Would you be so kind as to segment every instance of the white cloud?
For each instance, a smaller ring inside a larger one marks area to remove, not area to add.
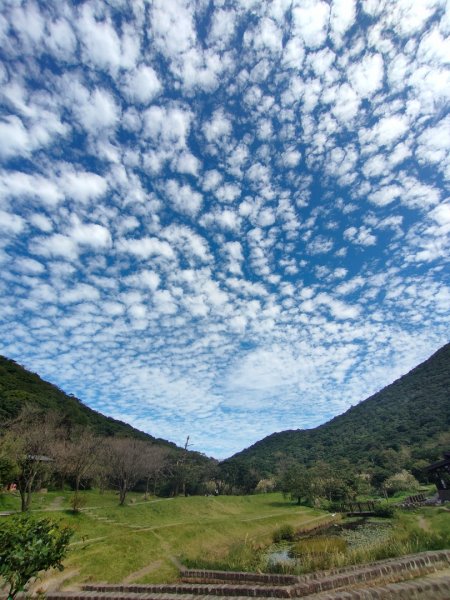
[[[75,260],[78,256],[78,247],[75,241],[69,236],[57,233],[47,237],[37,237],[32,240],[30,246],[31,253],[50,258],[65,258],[69,260]]]
[[[117,124],[120,114],[120,110],[113,96],[108,90],[100,88],[96,88],[85,101],[79,104],[75,104],[73,108],[75,114],[81,126],[89,133],[96,134],[103,130],[114,129]]]
[[[24,220],[19,215],[0,210],[0,228],[4,233],[17,234],[21,232],[24,227]]]
[[[398,198],[399,198],[403,191],[401,187],[397,185],[390,185],[382,187],[376,191],[372,192],[369,196],[369,200],[375,204],[379,206],[385,206],[389,204]]]
[[[67,197],[73,198],[74,200],[85,203],[95,200],[101,197],[106,193],[108,186],[106,179],[98,174],[90,172],[68,169],[63,171],[60,176],[58,184],[62,187]]]
[[[127,73],[123,87],[123,91],[128,100],[141,104],[148,104],[161,92],[162,87],[157,74],[153,68],[142,63],[134,72],[129,72]]]
[[[76,49],[77,41],[73,29],[65,18],[60,18],[47,25],[48,31],[48,35],[45,39],[45,42],[50,51],[54,56],[63,61],[72,62],[74,57],[74,53]]]
[[[100,297],[99,291],[91,285],[83,283],[79,283],[71,289],[64,290],[60,295],[60,299],[62,303],[78,303],[88,301],[97,301]]]
[[[29,258],[22,257],[14,260],[14,268],[18,269],[19,271],[31,274],[42,274],[45,270],[45,266],[40,262],[36,260]]]
[[[181,173],[189,174],[195,176],[197,176],[201,165],[200,161],[192,154],[187,152],[183,152],[177,157],[176,164],[176,170]]]
[[[335,44],[340,45],[345,34],[354,23],[356,15],[356,5],[355,0],[333,0],[331,5],[330,24],[332,32],[332,37]]]
[[[206,122],[203,126],[204,134],[208,142],[216,142],[222,138],[222,137],[227,136],[231,133],[232,127],[230,119],[221,109],[215,112],[210,121]]]
[[[77,243],[82,245],[100,249],[103,248],[108,248],[111,244],[111,236],[109,230],[103,226],[98,224],[88,223],[87,224],[77,223],[71,231],[71,236]]]
[[[165,192],[174,209],[180,212],[194,217],[199,211],[201,207],[203,199],[201,194],[195,191],[187,184],[181,185],[175,180],[170,180],[166,183]]]
[[[36,213],[29,216],[29,221],[33,226],[46,233],[52,232],[53,226],[52,221],[46,216],[42,214]]]
[[[30,199],[34,198],[51,207],[59,203],[64,197],[63,193],[58,187],[57,183],[37,174],[32,175],[17,171],[2,171],[0,174],[0,198],[23,199]]]
[[[368,136],[369,140],[374,142],[381,147],[390,145],[394,142],[403,137],[408,130],[408,120],[405,116],[399,115],[387,117],[381,118],[374,126]]]
[[[314,48],[321,47],[324,43],[326,38],[328,26],[330,9],[328,4],[324,2],[311,0],[305,0],[295,6],[292,10],[293,29],[297,35],[299,35],[307,47]]]
[[[351,227],[347,228],[344,232],[344,238],[350,241],[355,244],[363,246],[371,246],[376,244],[376,236],[371,233],[370,229],[364,226],[360,227],[361,228]]]
[[[236,13],[232,10],[219,9],[214,11],[211,22],[209,34],[209,40],[214,43],[218,44],[222,47],[231,40],[234,34],[236,25]]]
[[[369,54],[364,56],[360,62],[352,64],[350,67],[348,76],[352,86],[361,98],[371,97],[375,92],[381,88],[383,80],[383,60],[381,54]]]
[[[441,4],[440,0],[424,0],[418,4],[412,0],[395,0],[395,2],[391,0],[386,8],[387,19],[390,24],[394,25],[398,33],[403,36],[409,37],[422,30],[427,21]]]
[[[82,7],[81,15],[76,24],[83,47],[83,52],[86,62],[93,63],[97,68],[109,70],[114,74],[119,67],[121,62],[121,49],[119,36],[117,34],[112,23],[108,20],[97,20],[90,5],[86,4]]]
[[[160,240],[156,238],[148,237],[137,239],[124,239],[119,243],[119,247],[122,251],[130,253],[142,259],[147,259],[153,256],[161,256],[161,257],[169,260],[173,259],[175,255],[173,250],[169,243]]]
[[[257,28],[250,37],[256,50],[267,49],[274,53],[282,50],[282,32],[271,18],[263,18],[258,24]],[[246,37],[244,36],[244,42]]]
[[[161,144],[165,147],[181,147],[182,148],[186,146],[186,139],[189,133],[192,116],[191,112],[175,106],[166,108],[159,106],[153,106],[144,112],[145,134],[154,141],[157,145]]]
[[[13,156],[18,155],[28,154],[30,149],[30,141],[27,131],[22,122],[17,116],[11,116],[13,115],[4,117],[0,123],[0,137],[2,141],[0,148],[0,156],[7,159]]]

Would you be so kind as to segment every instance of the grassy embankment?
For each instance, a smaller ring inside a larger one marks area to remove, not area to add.
[[[82,493],[86,504],[82,513],[75,515],[69,511],[71,492],[53,492],[35,495],[33,506],[36,516],[49,516],[71,526],[75,531],[69,555],[65,562],[65,585],[91,581],[100,582],[171,582],[178,577],[177,561],[181,560],[186,566],[235,570],[274,570],[296,573],[366,562],[427,550],[450,548],[450,511],[445,508],[423,508],[410,511],[398,510],[392,519],[372,519],[368,526],[355,531],[345,532],[338,542],[332,537],[327,540],[317,538],[310,542],[301,542],[297,548],[299,561],[295,565],[291,562],[274,567],[270,565],[267,551],[277,530],[290,525],[296,531],[310,529],[332,518],[330,514],[290,503],[279,494],[245,496],[199,497],[144,500],[142,494],[129,494],[127,506],[119,507],[117,496],[110,492],[103,494],[91,491]],[[0,511],[18,509],[18,498],[3,494],[0,498]]]
[[[253,557],[257,551],[271,543],[274,530],[289,523],[296,529],[312,527],[331,517],[322,511],[297,506],[283,499],[281,493],[247,496],[198,497],[143,500],[142,494],[129,494],[127,506],[119,507],[117,496],[110,492],[100,494],[94,490],[83,493],[85,504],[82,514],[72,515],[69,510],[71,494],[67,492],[52,492],[34,495],[32,508],[37,516],[48,516],[71,526],[75,531],[69,555],[65,561],[67,584],[91,581],[118,582],[125,580],[136,582],[166,582],[175,580],[178,574],[176,559],[191,562],[206,560],[211,564],[231,568],[252,568],[254,561],[245,564],[246,557]],[[0,500],[0,511],[18,509],[18,499],[5,494]]]

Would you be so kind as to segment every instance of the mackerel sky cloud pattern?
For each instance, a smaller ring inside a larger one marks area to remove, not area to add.
[[[0,239],[1,351],[99,410],[180,445],[189,434],[196,450],[224,458],[276,430],[316,426],[389,383],[449,341],[450,173],[450,3],[443,0],[201,0],[3,1],[0,14]]]

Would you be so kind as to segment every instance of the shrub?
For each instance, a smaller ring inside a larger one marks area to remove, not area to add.
[[[380,504],[376,504],[374,508],[374,513],[376,517],[385,518],[390,518],[394,517],[395,513],[395,509],[393,506],[386,503],[382,503]]]
[[[0,574],[9,585],[8,599],[13,599],[19,591],[23,590],[30,579],[37,576],[39,572],[52,568],[63,569],[62,561],[66,554],[72,531],[66,527],[61,528],[58,524],[48,519],[36,520],[28,516],[10,517],[0,524]]]
[[[71,497],[70,501],[70,505],[73,513],[79,513],[81,510],[86,504],[86,498],[82,496],[78,493],[77,492]]]
[[[383,489],[390,495],[393,495],[399,492],[405,491],[416,492],[420,487],[420,485],[416,478],[408,471],[403,470],[386,479],[382,485]]]
[[[293,541],[295,537],[295,533],[294,529],[291,525],[287,524],[282,526],[274,532],[273,536],[273,540],[276,544],[282,541]]]

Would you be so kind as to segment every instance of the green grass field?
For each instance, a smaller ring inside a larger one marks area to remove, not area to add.
[[[309,528],[331,517],[322,511],[296,506],[277,493],[249,496],[191,497],[179,497],[171,499],[151,499],[144,501],[142,494],[130,494],[125,507],[119,507],[117,495],[111,492],[86,491],[82,493],[85,505],[81,514],[71,514],[69,510],[71,494],[67,492],[52,492],[34,495],[32,509],[37,516],[44,515],[69,525],[74,529],[70,552],[65,562],[67,584],[92,581],[117,583],[126,580],[136,582],[167,582],[175,580],[178,574],[176,561],[180,559],[190,563],[207,558],[211,563],[225,561],[235,547],[245,547],[251,552],[270,544],[274,531],[288,523],[296,529]],[[0,511],[18,509],[18,499],[6,494],[0,499]]]
[[[34,515],[50,517],[72,527],[74,531],[69,554],[65,562],[63,587],[86,582],[162,583],[177,580],[180,561],[186,566],[238,570],[267,569],[266,551],[272,542],[274,533],[283,526],[290,525],[297,531],[310,529],[333,519],[329,513],[293,504],[277,493],[246,496],[151,498],[145,502],[142,494],[130,493],[125,506],[119,508],[117,495],[111,492],[86,491],[82,493],[84,505],[82,513],[74,514],[70,511],[71,492],[54,492],[34,494],[32,509]],[[450,547],[450,511],[445,508],[424,508],[410,511],[397,511],[393,518],[379,521],[388,530],[381,539],[372,533],[358,549],[345,552],[337,551],[320,557],[314,556],[289,571],[298,573],[352,563],[365,562],[424,550]],[[2,494],[0,498],[0,512],[19,509],[19,498],[10,494]],[[57,577],[62,584],[61,575],[49,573],[46,578]]]

